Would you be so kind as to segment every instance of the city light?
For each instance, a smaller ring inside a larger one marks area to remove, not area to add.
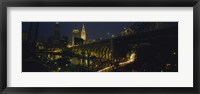
[[[73,46],[69,44],[69,45],[66,46],[69,48],[71,48]]]
[[[62,51],[62,49],[56,49],[52,52],[57,53],[61,53]]]
[[[178,72],[178,23],[176,22],[44,22],[23,22],[22,31],[22,71],[25,72],[90,72]],[[170,41],[170,45],[166,44]]]

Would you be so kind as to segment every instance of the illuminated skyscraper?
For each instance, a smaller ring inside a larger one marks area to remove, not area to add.
[[[76,45],[74,43],[75,36],[77,38],[79,38],[79,30],[77,29],[73,29],[72,34],[72,46]]]
[[[81,38],[84,40],[86,40],[86,33],[85,28],[83,23],[81,34]]]

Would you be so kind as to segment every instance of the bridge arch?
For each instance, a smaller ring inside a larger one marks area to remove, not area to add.
[[[107,46],[103,46],[100,51],[101,57],[101,58],[105,59],[109,58],[108,57],[109,51],[108,53],[109,49]]]

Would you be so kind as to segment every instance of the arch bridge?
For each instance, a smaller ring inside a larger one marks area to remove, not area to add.
[[[133,52],[138,48],[143,47],[148,47],[153,46],[162,47],[167,46],[165,47],[170,47],[175,45],[175,48],[179,47],[178,46],[178,27],[169,27],[171,28],[167,28],[156,30],[145,32],[139,32],[137,33],[124,36],[120,36],[109,39],[98,41],[88,44],[81,45],[79,46],[75,46],[71,48],[74,53],[86,56],[86,57],[90,56],[91,57],[93,56],[101,59],[112,60],[118,60],[118,61],[122,60],[126,58]],[[173,45],[169,45],[171,44],[173,44]],[[169,43],[170,41],[170,44]]]

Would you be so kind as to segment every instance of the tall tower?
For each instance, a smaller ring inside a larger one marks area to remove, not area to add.
[[[86,33],[85,28],[83,23],[81,34],[81,38],[84,40],[86,40]]]
[[[72,46],[74,46],[75,45],[74,40],[75,37],[77,37],[78,39],[79,35],[79,30],[77,29],[73,29],[72,34]]]
[[[55,39],[59,40],[60,38],[60,33],[59,26],[60,28],[59,23],[60,22],[56,22],[55,27],[54,35]]]
[[[35,39],[36,43],[38,40],[38,34],[39,26],[39,22],[36,23],[36,28]]]

